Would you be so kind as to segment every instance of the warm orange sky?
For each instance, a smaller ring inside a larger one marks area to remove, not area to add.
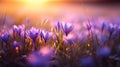
[[[96,4],[109,5],[110,4],[111,5],[115,5],[120,3],[120,0],[0,0],[0,4],[2,4],[7,5],[5,4],[10,5],[8,4],[12,5],[10,4],[15,5],[23,4],[21,5],[26,4],[25,1],[29,1],[34,2],[40,1],[40,3],[44,1],[44,2],[48,2],[46,3],[51,5],[52,4],[56,5],[57,4],[82,4],[80,3],[84,4],[83,3],[87,4],[91,3],[89,4]]]
[[[78,3],[78,2],[90,2],[91,3],[91,2],[97,2],[97,3],[100,3],[100,2],[103,3],[104,1],[105,3],[113,3],[113,2],[117,2],[118,4],[119,0],[46,0],[50,2],[57,2],[58,3],[58,2],[62,2],[62,3],[65,2],[67,3],[70,2],[73,3],[73,2],[77,2]],[[0,0],[0,2],[4,2],[5,3],[5,2],[9,2],[10,3],[10,2],[21,2],[26,0]],[[33,1],[38,1],[38,0],[33,0]],[[32,0],[31,0],[32,1]],[[39,0],[40,1],[40,0]],[[42,0],[41,0],[42,1]],[[44,0],[45,1],[45,0]]]
[[[65,21],[69,21],[77,19],[82,16],[91,16],[89,17],[97,16],[108,17],[120,16],[120,9],[118,5],[114,6],[109,6],[105,4],[104,6],[98,5],[84,4],[80,2],[80,0],[75,0],[73,1],[75,2],[71,2],[74,0],[63,0],[65,1],[61,0],[50,0],[50,4],[51,3],[54,5],[44,4],[44,6],[42,5],[38,6],[40,5],[32,4],[32,2],[30,6],[30,4],[25,4],[20,0],[0,0],[0,14],[7,14],[8,16],[12,16],[12,17],[17,19],[15,20],[23,19],[27,17],[29,17],[33,19],[33,21],[39,20],[39,18],[45,19],[58,21],[59,20]],[[79,5],[69,4],[69,3],[73,3],[77,4],[76,3],[80,4],[81,3],[81,5]],[[92,0],[88,0],[90,1]],[[98,0],[100,1],[102,0]],[[17,20],[16,22],[18,22]]]

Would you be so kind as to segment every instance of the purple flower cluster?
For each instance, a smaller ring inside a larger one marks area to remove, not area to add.
[[[27,31],[27,35],[34,41],[32,42],[35,42],[37,37],[38,37],[39,31],[39,30],[33,27],[31,29]]]
[[[9,33],[3,33],[0,38],[3,40],[1,41],[5,41],[3,42],[7,43],[8,39],[9,41],[10,35]]]
[[[42,38],[43,38],[45,42],[46,43],[52,36],[53,35],[52,32],[48,32],[43,30],[43,31],[40,32],[41,39]]]
[[[24,30],[25,29],[25,25],[20,25],[18,26],[14,25],[13,28],[13,32],[19,34],[17,35],[21,35],[21,34]]]
[[[55,27],[55,29],[59,31],[62,30],[65,34],[66,36],[73,30],[74,26],[72,24],[68,23],[61,23],[59,21]]]

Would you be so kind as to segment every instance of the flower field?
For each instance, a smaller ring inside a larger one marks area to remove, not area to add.
[[[79,27],[80,25],[79,29],[76,30],[76,24],[67,22],[68,23],[59,21],[53,24],[54,23],[44,23],[39,27],[32,26],[28,27],[29,24],[13,25],[12,26],[8,28],[4,28],[4,24],[0,32],[0,67],[120,67],[120,22],[100,22],[96,23],[92,22],[88,19],[86,22],[80,24]],[[42,26],[46,26],[48,28],[42,28]]]

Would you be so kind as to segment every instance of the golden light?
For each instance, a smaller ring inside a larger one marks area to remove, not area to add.
[[[22,0],[23,3],[25,3],[25,5],[32,6],[45,5],[51,0]]]

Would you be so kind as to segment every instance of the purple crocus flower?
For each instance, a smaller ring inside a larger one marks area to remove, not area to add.
[[[87,29],[88,31],[91,30],[91,25],[89,24],[87,24]]]
[[[14,46],[12,47],[19,47],[21,43],[16,41],[14,41],[12,45]]]
[[[84,57],[80,59],[80,61],[81,67],[95,67],[95,59],[91,56],[87,56],[89,57]]]
[[[59,30],[60,32],[61,26],[62,25],[59,21],[55,27],[55,28],[58,32]]]
[[[6,44],[9,39],[10,35],[11,34],[6,33],[5,33],[1,35],[2,42],[3,40]]]
[[[31,29],[27,31],[28,36],[34,41],[32,42],[35,42],[37,37],[38,37],[39,32],[37,31],[39,30],[33,27]]]
[[[19,35],[21,35],[21,32],[24,31],[25,26],[24,25],[20,25],[18,26],[14,25],[13,27],[13,31]]]
[[[34,50],[36,50],[36,38],[37,38],[39,34],[39,30],[33,27],[25,33],[31,38],[33,42]]]
[[[42,39],[43,37],[43,30],[39,30],[39,35]]]
[[[52,37],[52,32],[42,31],[41,30],[40,36],[44,39],[45,43]]]
[[[109,47],[99,47],[96,52],[99,56],[105,58],[103,57],[108,57],[110,55],[111,51]]]
[[[54,49],[50,47],[41,47],[39,51],[36,51],[31,54],[27,57],[28,62],[30,63],[31,67],[48,67],[49,62],[50,62],[52,57],[54,53]]]
[[[102,23],[101,29],[102,33],[106,25],[104,24],[106,23]]]
[[[64,23],[63,25],[62,23],[62,29],[66,36],[73,30],[73,25],[72,24],[68,24]]]
[[[108,25],[107,29],[110,34],[111,36],[112,34],[115,30],[117,28],[116,25],[111,24],[109,25]]]

